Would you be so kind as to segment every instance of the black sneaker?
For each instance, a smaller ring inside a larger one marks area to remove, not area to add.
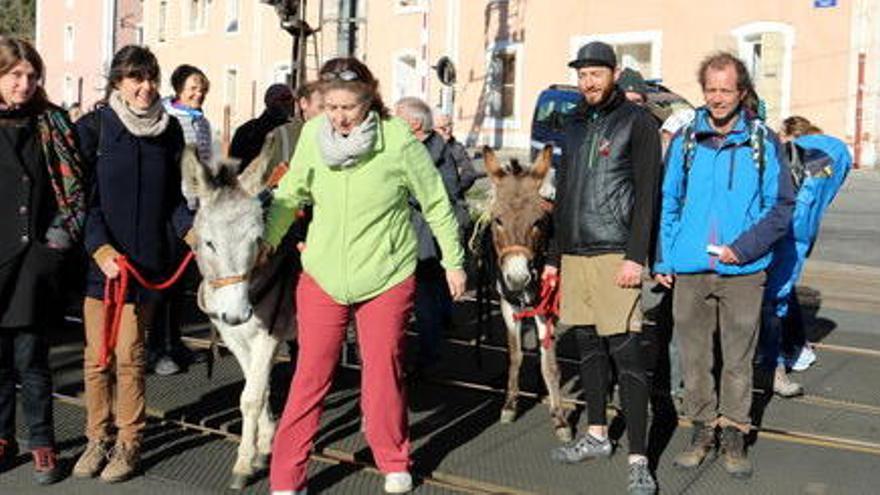
[[[551,452],[551,457],[554,461],[562,463],[577,463],[589,459],[603,457],[609,457],[612,452],[612,444],[608,438],[603,439],[599,439],[587,433],[567,445],[555,448]]]
[[[627,490],[629,495],[655,495],[657,491],[657,486],[648,466],[648,460],[644,457],[629,464],[629,473]]]

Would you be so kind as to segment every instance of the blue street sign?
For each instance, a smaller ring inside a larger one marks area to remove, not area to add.
[[[813,0],[813,4],[815,8],[826,8],[835,7],[837,4],[837,0]]]

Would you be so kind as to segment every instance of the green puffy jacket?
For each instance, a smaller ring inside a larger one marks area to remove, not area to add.
[[[377,127],[377,138],[373,150],[351,167],[331,168],[322,160],[318,143],[318,132],[324,116],[305,123],[291,162],[291,168],[275,192],[266,227],[266,240],[274,247],[278,245],[293,221],[296,210],[305,202],[313,203],[313,215],[302,256],[303,269],[338,303],[349,304],[373,298],[414,274],[417,260],[417,242],[410,218],[409,196],[416,199],[441,248],[443,266],[447,269],[460,269],[463,264],[463,252],[458,237],[456,221],[441,178],[424,145],[413,136],[407,124],[398,118],[382,119]]]

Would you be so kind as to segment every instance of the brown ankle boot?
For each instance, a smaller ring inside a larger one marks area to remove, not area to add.
[[[124,481],[128,479],[135,474],[139,466],[140,458],[140,449],[138,445],[128,444],[118,440],[112,451],[109,461],[101,473],[100,477],[102,481],[109,483],[114,483]]]
[[[745,450],[745,436],[743,432],[732,426],[727,426],[722,429],[721,440],[722,463],[725,469],[731,476],[739,478],[746,478],[751,477],[753,470],[752,462],[747,458]]]
[[[85,450],[80,456],[73,469],[73,476],[80,478],[91,478],[97,476],[106,463],[110,450],[109,444],[104,440],[91,440],[88,444]]]
[[[713,450],[716,444],[715,433],[715,428],[704,423],[695,421],[693,424],[693,432],[691,440],[685,450],[677,455],[673,462],[675,466],[688,469],[698,467],[703,461]]]

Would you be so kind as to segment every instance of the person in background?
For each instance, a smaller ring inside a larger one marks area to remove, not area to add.
[[[779,134],[789,155],[793,180],[797,190],[795,208],[787,235],[774,245],[773,258],[767,271],[768,279],[765,292],[762,324],[757,362],[765,372],[773,373],[773,392],[782,397],[792,397],[803,394],[803,386],[788,379],[787,367],[799,372],[809,367],[816,359],[816,355],[807,341],[800,306],[797,299],[795,287],[818,236],[823,215],[844,183],[852,164],[852,158],[845,144],[837,138],[823,134],[821,130],[804,117],[792,116],[783,121]]]
[[[423,370],[439,361],[443,334],[452,322],[452,304],[445,281],[445,271],[441,263],[441,255],[433,234],[424,217],[417,201],[412,200],[413,208],[412,219],[419,245],[419,259],[416,270],[415,318],[414,326],[419,336],[419,352],[415,370]],[[462,222],[466,221],[467,212],[457,200],[461,195],[458,171],[451,159],[446,140],[434,130],[431,109],[423,100],[413,97],[404,97],[395,104],[395,115],[408,123],[416,139],[423,143],[443,180],[447,195],[459,224],[459,232],[463,239]]]
[[[82,117],[83,113],[81,105],[78,103],[74,103],[69,106],[67,110],[69,118],[72,123],[76,123],[77,120]]]
[[[203,106],[211,85],[206,75],[199,68],[186,64],[177,67],[171,75],[170,81],[175,95],[162,100],[166,112],[177,120],[183,131],[185,144],[194,147],[200,163],[206,166],[211,166],[213,143],[210,123],[204,115]],[[147,369],[152,370],[158,375],[163,376],[176,374],[193,359],[192,353],[181,341],[181,316],[184,310],[182,306],[185,288],[189,287],[193,291],[197,285],[199,278],[196,266],[192,265],[188,269],[182,281],[173,288],[163,304],[156,308],[154,324],[148,337]],[[183,180],[181,187],[189,208],[194,211],[198,208],[198,199],[190,184]],[[175,239],[173,229],[169,229],[170,241],[175,248],[174,259],[182,258],[188,248],[185,244]]]
[[[468,153],[464,145],[455,138],[454,133],[454,123],[451,114],[446,110],[436,106],[433,113],[433,130],[446,141],[447,151],[450,159],[457,169],[459,176],[460,189],[462,196],[458,201],[464,201],[463,195],[471,188],[480,175],[476,170]]]
[[[180,160],[184,146],[183,133],[177,120],[169,116],[159,98],[160,67],[150,49],[130,44],[120,49],[112,59],[108,79],[110,90],[106,105],[84,116],[76,125],[84,161],[93,170],[84,241],[86,251],[92,259],[88,270],[83,315],[85,331],[84,376],[88,444],[73,469],[75,477],[99,477],[109,483],[126,480],[138,472],[145,420],[145,332],[152,322],[155,307],[161,300],[160,294],[133,283],[124,302],[116,347],[105,348],[105,283],[120,276],[119,258],[124,255],[148,280],[163,280],[171,275],[179,261],[173,258],[167,228],[171,223],[177,236],[193,243],[191,228],[193,216],[181,191]],[[115,418],[116,432],[111,432],[111,421]]]
[[[268,87],[264,96],[265,109],[259,116],[244,123],[236,130],[229,148],[229,156],[241,160],[239,172],[245,169],[250,162],[259,154],[267,135],[274,129],[289,122],[294,113],[294,96],[290,87],[285,84],[276,83]]]
[[[441,248],[448,289],[454,299],[464,292],[463,255],[452,210],[442,179],[423,144],[414,138],[406,122],[390,116],[379,95],[378,82],[366,65],[353,58],[336,58],[325,63],[319,72],[320,90],[324,98],[324,114],[305,123],[288,172],[276,190],[267,221],[264,252],[270,252],[278,245],[294,220],[294,213],[307,201],[313,204],[314,214],[302,255],[303,271],[298,280],[296,299],[299,349],[296,368],[285,407],[275,435],[270,472],[272,493],[306,493],[308,459],[318,429],[323,400],[330,388],[350,315],[354,314],[363,364],[361,399],[367,439],[380,470],[385,476],[385,492],[400,493],[411,491],[410,452],[403,372],[405,329],[412,310],[418,246],[411,223],[409,198],[415,197]]]
[[[16,442],[16,382],[21,385],[21,405],[27,426],[27,446],[33,457],[35,482],[42,485],[54,483],[64,476],[57,458],[53,418],[52,377],[49,365],[49,335],[61,326],[62,308],[61,295],[65,285],[61,279],[62,267],[71,260],[69,254],[81,241],[86,209],[86,198],[82,165],[72,125],[64,110],[50,103],[41,84],[45,71],[41,56],[29,42],[0,35],[0,215],[5,225],[0,234],[0,385],[0,473],[13,465],[19,448]]]

